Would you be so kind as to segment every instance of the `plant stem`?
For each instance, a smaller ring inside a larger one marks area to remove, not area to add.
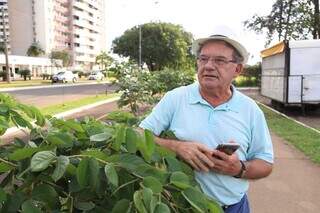
[[[117,188],[111,195],[112,196],[118,191],[122,188],[135,182],[139,180],[139,178],[138,178],[136,179],[135,179],[124,184]]]
[[[16,167],[19,166],[15,164],[3,159],[4,158],[0,158],[0,161],[7,164],[12,166]]]
[[[91,157],[93,156],[85,155],[74,155],[70,156],[67,157],[71,158],[76,158],[80,157],[81,158],[87,157]],[[98,158],[95,158],[96,160],[104,164],[109,164],[109,162],[102,160]]]

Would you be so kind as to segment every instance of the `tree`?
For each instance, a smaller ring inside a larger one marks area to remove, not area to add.
[[[45,51],[43,50],[38,42],[35,42],[31,44],[27,51],[27,55],[30,56],[37,57],[41,55],[45,54]]]
[[[52,51],[50,55],[51,60],[56,59],[62,60],[64,68],[65,67],[66,67],[70,65],[71,61],[71,57],[69,53],[65,50],[61,51]]]
[[[266,47],[273,40],[274,36],[277,36],[279,41],[283,39],[283,40],[294,39],[307,39],[311,37],[311,36],[315,39],[320,38],[319,11],[319,0],[276,0],[276,2],[272,5],[272,9],[269,15],[265,16],[258,16],[256,13],[251,19],[244,22],[244,26],[248,29],[252,30],[258,33],[266,32]]]
[[[191,33],[185,31],[180,25],[176,25],[169,23],[154,23],[152,22],[141,25],[142,52],[141,57],[142,63],[146,63],[150,71],[161,70],[165,67],[169,67],[179,69],[194,67],[194,59],[189,49],[191,45],[193,38]],[[127,57],[136,62],[139,62],[139,26],[136,26],[126,31],[122,36],[116,38],[113,42],[113,52],[121,55]]]
[[[108,67],[113,63],[114,59],[105,52],[103,51],[98,55],[97,54],[96,58],[95,62],[101,66],[103,71],[104,70],[108,68],[106,67]]]

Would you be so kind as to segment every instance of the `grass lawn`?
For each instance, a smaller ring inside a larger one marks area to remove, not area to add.
[[[5,88],[22,87],[33,86],[48,85],[52,85],[51,80],[35,79],[31,79],[33,80],[26,80],[28,81],[21,80],[11,81],[11,83],[9,84],[6,82],[0,82],[0,88]],[[97,81],[90,80],[90,81],[83,77],[84,78],[79,78],[77,82],[80,83],[96,82]],[[98,82],[104,83],[107,81],[99,81]],[[111,81],[110,78],[109,81]]]
[[[270,129],[276,134],[282,138],[286,140],[292,144],[300,150],[314,162],[320,165],[320,134],[297,123],[273,112],[270,110],[260,105],[261,108],[264,112]]]
[[[60,104],[48,106],[43,108],[40,108],[40,111],[45,115],[52,115],[63,112],[73,109],[83,106],[87,105],[92,104],[99,101],[110,99],[115,97],[119,97],[120,95],[116,93],[112,93],[107,95],[103,94],[100,94],[92,96],[91,96],[77,100],[66,102],[64,104]]]

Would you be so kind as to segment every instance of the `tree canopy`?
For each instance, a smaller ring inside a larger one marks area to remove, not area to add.
[[[65,50],[61,51],[52,51],[50,55],[50,58],[53,59],[58,59],[62,60],[63,66],[66,67],[70,65],[71,61],[71,57],[69,53]]]
[[[109,67],[113,62],[115,60],[104,51],[103,51],[98,55],[96,57],[95,62],[101,66],[103,70],[107,69],[107,67]]]
[[[35,42],[31,44],[27,51],[27,55],[30,56],[38,57],[39,56],[45,54],[45,52],[42,48],[38,42]]]
[[[142,63],[146,63],[150,71],[161,70],[165,67],[180,68],[192,67],[194,65],[193,56],[191,55],[190,48],[193,38],[192,34],[184,30],[180,25],[176,25],[169,23],[164,23],[158,22],[156,23],[152,22],[141,25],[141,59]],[[139,62],[139,26],[136,26],[126,31],[125,31],[123,35],[117,38],[113,42],[113,52],[123,56],[128,57],[135,62]]]
[[[251,19],[245,21],[244,24],[246,28],[254,31],[258,33],[266,32],[266,45],[270,44],[274,37],[278,37],[278,40],[299,39],[320,38],[319,11],[319,0],[276,0],[269,15],[265,16],[254,15]]]

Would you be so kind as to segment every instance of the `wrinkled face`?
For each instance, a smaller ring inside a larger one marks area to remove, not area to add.
[[[210,41],[203,46],[200,52],[197,60],[197,64],[198,68],[197,73],[199,83],[202,89],[213,89],[217,88],[222,89],[229,89],[232,81],[235,77],[239,75],[242,69],[242,64],[238,64],[233,57],[233,49],[225,45],[225,43],[221,41]]]

